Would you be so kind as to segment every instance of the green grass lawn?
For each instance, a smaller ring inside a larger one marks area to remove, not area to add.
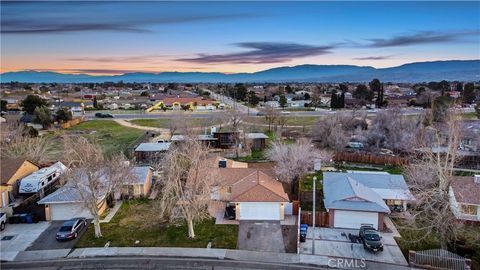
[[[65,132],[84,131],[96,131],[92,134],[85,134],[86,137],[92,138],[96,140],[103,148],[106,154],[108,155],[124,151],[138,138],[145,132],[141,130],[127,127],[121,125],[112,120],[91,120],[82,123],[67,130]]]
[[[464,120],[477,120],[478,118],[476,112],[466,112],[468,113],[463,113],[461,114],[461,118]]]
[[[363,166],[357,166],[353,165],[349,166],[340,165],[336,166],[336,168],[341,171],[353,170],[364,171],[382,171],[387,172],[391,174],[403,174],[403,168],[399,166],[388,165],[384,166],[367,166],[369,165]]]
[[[130,120],[129,122],[136,125],[152,127],[165,128],[169,128],[170,121],[172,121],[172,119],[162,118],[158,119],[138,119]],[[189,121],[187,122],[193,126],[198,127],[200,127],[209,126],[213,124],[209,119],[205,118],[185,118],[184,121]],[[174,120],[177,121],[179,120]]]
[[[323,186],[321,182],[323,179],[323,174],[322,172],[318,172],[316,173],[310,174],[305,177],[306,178],[299,182],[299,190],[302,191],[312,191],[313,189],[313,177],[315,176],[317,177],[316,186],[316,190],[322,190]]]
[[[211,219],[195,223],[194,227],[196,238],[192,239],[188,238],[186,224],[178,226],[167,226],[159,224],[155,219],[152,212],[147,211],[152,208],[152,202],[144,200],[138,201],[125,202],[121,207],[111,222],[101,224],[103,237],[98,239],[94,238],[94,231],[93,226],[89,226],[86,232],[76,244],[76,248],[85,247],[102,247],[110,240],[110,247],[125,247],[130,246],[153,247],[186,247],[205,248],[210,240],[213,248],[221,248],[236,249],[238,230],[238,225],[215,225],[214,220]],[[138,240],[140,244],[134,244]]]

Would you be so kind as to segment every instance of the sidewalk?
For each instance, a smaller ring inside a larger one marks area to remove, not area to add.
[[[197,248],[154,247],[110,247],[108,248],[85,248],[75,249],[71,252],[68,250],[59,250],[27,251],[21,252],[16,256],[15,261],[30,261],[54,259],[71,258],[106,257],[129,257],[134,256],[173,257],[198,258],[210,259],[246,261],[265,263],[296,264],[302,264],[322,267],[335,268],[336,263],[340,260],[346,260],[343,258],[339,258],[324,256],[304,254],[279,253],[267,252],[260,252],[241,250],[219,249]],[[361,269],[375,270],[378,269],[388,269],[405,270],[413,268],[400,265],[366,262],[366,266]]]

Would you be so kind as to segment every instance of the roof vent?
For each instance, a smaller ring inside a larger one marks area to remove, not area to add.
[[[223,159],[221,159],[220,161],[219,159],[218,166],[220,168],[226,168],[227,166],[227,160]]]

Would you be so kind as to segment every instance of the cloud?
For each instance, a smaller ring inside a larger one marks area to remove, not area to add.
[[[0,32],[4,34],[31,34],[62,33],[92,31],[127,32],[136,33],[147,33],[152,31],[150,26],[159,25],[165,25],[185,23],[195,23],[205,21],[230,20],[254,17],[254,14],[242,14],[233,12],[217,13],[202,13],[186,9],[178,11],[170,11],[167,4],[156,2],[124,2],[114,3],[105,1],[105,2],[16,2],[2,3],[1,22],[2,26]]]
[[[389,59],[393,57],[392,55],[387,55],[385,56],[376,56],[360,57],[352,58],[352,60],[382,60]]]
[[[367,47],[379,48],[384,47],[393,47],[414,45],[423,44],[441,43],[445,43],[464,40],[466,38],[480,34],[480,30],[468,30],[470,31],[446,32],[424,31],[420,31],[408,34],[397,35],[390,38],[385,38],[367,39],[371,42],[365,46]]]
[[[79,73],[98,74],[103,74],[118,75],[128,73],[155,73],[155,72],[140,70],[117,69],[116,69],[61,69],[61,71],[65,71],[73,73]]]
[[[123,56],[101,57],[81,57],[69,58],[63,59],[67,61],[78,62],[88,62],[111,63],[143,63],[155,61],[160,59],[164,57],[160,55],[139,55],[137,56]]]
[[[246,64],[254,64],[277,63],[288,61],[297,58],[319,55],[329,54],[333,46],[316,46],[293,43],[269,42],[244,42],[242,43],[236,43],[232,45],[248,50],[243,52],[220,54],[200,54],[196,57],[188,58],[183,58],[175,59],[178,61],[205,64],[225,63]]]

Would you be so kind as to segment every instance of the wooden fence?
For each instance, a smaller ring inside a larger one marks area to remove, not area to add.
[[[316,223],[316,227],[328,227],[329,225],[329,216],[328,212],[315,211],[316,215],[315,219]],[[300,223],[305,224],[312,226],[312,212],[310,211],[301,211]]]
[[[360,152],[339,152],[334,155],[334,160],[337,162],[343,162],[363,163],[383,165],[404,165],[408,164],[408,160],[404,158],[396,156],[382,155],[377,155],[368,153]]]
[[[60,124],[61,128],[63,129],[67,129],[74,126],[79,124],[85,120],[85,117],[83,116],[81,117],[75,118],[73,119]]]

